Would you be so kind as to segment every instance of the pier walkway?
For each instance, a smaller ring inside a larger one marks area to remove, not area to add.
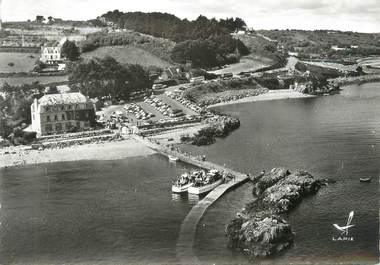
[[[182,161],[195,166],[206,169],[216,169],[220,171],[224,171],[234,176],[234,179],[217,187],[212,191],[192,208],[182,223],[180,230],[176,248],[177,256],[181,263],[182,264],[196,265],[201,263],[197,258],[193,251],[193,246],[194,244],[197,226],[209,206],[210,206],[222,196],[227,191],[247,181],[248,177],[247,175],[233,170],[208,161],[200,161],[187,155],[169,151],[164,149],[163,147],[137,135],[133,135],[133,138],[142,142],[150,148],[165,156],[172,155],[177,157]]]

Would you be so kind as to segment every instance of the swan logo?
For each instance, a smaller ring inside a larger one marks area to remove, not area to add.
[[[332,237],[332,240],[335,241],[354,241],[354,238],[349,236],[349,229],[355,226],[356,225],[351,224],[352,220],[354,216],[354,211],[351,211],[349,214],[346,225],[341,226],[337,224],[333,224],[333,227],[340,232],[340,236],[336,237]]]

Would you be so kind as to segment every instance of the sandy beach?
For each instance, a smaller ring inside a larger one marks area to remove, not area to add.
[[[271,90],[267,93],[258,95],[258,96],[247,97],[240,99],[232,101],[227,102],[223,102],[208,106],[208,108],[233,104],[236,104],[250,102],[262,101],[277,100],[284,99],[305,98],[314,97],[316,96],[301,93],[293,90],[285,89],[281,89],[283,90]]]
[[[21,166],[29,164],[34,164],[55,162],[85,160],[112,160],[128,158],[128,157],[145,156],[156,153],[140,142],[133,139],[126,139],[126,140],[96,144],[89,144],[69,147],[61,149],[46,149],[41,151],[35,150],[25,150],[18,148],[5,148],[0,155],[0,168],[17,166]],[[9,152],[9,154],[4,154],[5,150]]]

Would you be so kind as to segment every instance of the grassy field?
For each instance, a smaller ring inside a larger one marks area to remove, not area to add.
[[[0,73],[21,72],[28,72],[32,70],[33,70],[34,64],[37,59],[40,55],[37,53],[27,53],[7,52],[3,52],[5,53],[0,53]],[[12,66],[8,65],[9,63],[13,63],[14,65]]]
[[[38,81],[42,84],[47,84],[59,82],[63,82],[68,81],[68,76],[37,76],[35,77],[14,77],[0,78],[0,85],[6,82],[7,83],[11,85],[15,85],[30,84],[36,81]]]
[[[216,74],[220,74],[229,73],[238,74],[242,72],[254,71],[259,69],[265,67],[269,66],[273,64],[273,60],[269,58],[257,55],[251,54],[252,55],[245,56],[241,58],[239,63],[229,65],[228,67],[218,70],[214,71],[210,71],[210,73]]]
[[[146,67],[151,66],[156,66],[162,68],[168,67],[172,64],[146,51],[136,47],[132,46],[108,46],[104,47],[100,47],[93,51],[81,54],[84,59],[90,59],[96,57],[101,58],[107,55],[113,57],[121,63],[124,64],[139,64]]]

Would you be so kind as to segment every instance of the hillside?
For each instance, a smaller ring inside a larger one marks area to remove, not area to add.
[[[104,31],[102,32],[87,35],[86,40],[80,43],[80,47],[83,53],[89,52],[94,50],[100,47],[109,46],[132,46],[146,51],[165,61],[170,61],[170,55],[175,45],[175,42],[162,38],[154,37],[149,35],[140,33],[130,30],[119,32],[112,32],[108,33]]]
[[[380,47],[380,33],[367,33],[349,32],[337,31],[317,30],[313,31],[299,30],[262,30],[258,32],[274,40],[284,42],[289,45],[297,46],[301,47],[305,45],[333,45],[344,46],[357,45],[362,46],[365,48],[373,48]]]
[[[256,70],[260,68],[271,66],[274,68],[277,67],[281,67],[286,64],[286,60],[284,55],[277,51],[277,45],[270,41],[256,34],[243,34],[245,35],[234,34],[234,38],[238,39],[250,50],[250,55],[241,58],[241,62],[245,62],[245,66],[249,66],[245,69],[251,68],[248,70]]]
[[[316,30],[312,31],[300,30],[260,30],[259,33],[283,45],[286,50],[300,52],[308,54],[323,54],[332,57],[336,54],[355,56],[363,56],[376,54],[380,54],[380,33],[369,33],[347,32],[327,30]],[[334,46],[345,49],[347,50],[335,51],[330,47]]]
[[[172,64],[147,51],[137,47],[130,45],[124,46],[112,46],[100,47],[93,51],[81,54],[84,59],[90,59],[95,57],[102,58],[106,56],[110,56],[114,58],[122,64],[138,64],[144,67],[154,66],[156,67],[163,68],[171,66]]]
[[[196,19],[192,21],[185,19],[181,19],[171,14],[155,12],[151,13],[135,12],[128,12],[126,13],[117,10],[107,13],[98,18],[98,23],[103,23],[108,26],[112,26],[124,30],[132,30],[157,37],[168,39],[176,43],[169,57],[175,62],[183,64],[191,62],[194,67],[204,67],[209,68],[238,62],[241,55],[248,55],[248,50],[241,41],[232,37],[230,33],[245,26],[245,22],[239,18],[230,18],[217,20],[208,18],[201,15]]]

